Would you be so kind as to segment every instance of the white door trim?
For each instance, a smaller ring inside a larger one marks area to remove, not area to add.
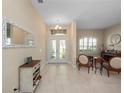
[[[52,37],[48,37],[47,47],[48,49],[47,53],[47,57],[48,63],[68,63],[68,51],[69,53],[68,48],[68,41],[67,36],[50,36]],[[60,47],[58,47],[59,45],[60,40],[66,40],[66,59],[60,60],[58,56],[59,56],[60,53],[58,48]],[[56,48],[57,56],[56,54],[57,59],[55,60],[50,60],[49,57],[50,49],[50,45],[51,41],[50,43],[51,40],[56,40],[56,42],[57,50]]]

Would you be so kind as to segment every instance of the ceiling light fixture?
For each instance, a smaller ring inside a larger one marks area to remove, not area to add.
[[[61,25],[59,28],[60,29],[62,29]]]
[[[55,28],[55,30],[59,30],[63,28],[62,27],[58,25],[56,25]]]
[[[43,3],[45,1],[43,0],[38,0],[38,3]]]

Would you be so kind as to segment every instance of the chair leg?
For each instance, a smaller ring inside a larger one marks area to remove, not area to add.
[[[100,71],[101,77],[102,75],[102,69],[101,67]]]
[[[93,65],[92,67],[92,72],[93,70]]]
[[[101,76],[102,74],[103,64],[102,60],[100,64],[101,65],[100,70]]]
[[[90,71],[90,67],[88,67],[88,74]]]
[[[76,66],[78,66],[78,62],[76,62]]]
[[[80,70],[80,65],[78,65],[78,70]]]
[[[96,75],[97,68],[95,66],[95,73]]]
[[[101,76],[102,76],[102,72],[100,71]]]
[[[118,76],[120,73],[121,72],[118,72]]]
[[[92,63],[92,72],[93,70],[93,61]]]
[[[101,65],[100,71],[101,76],[102,75],[103,67]]]
[[[94,65],[95,67],[95,75],[96,73],[96,68],[97,70],[96,65],[96,60]]]
[[[107,70],[108,78],[109,76],[109,70]]]

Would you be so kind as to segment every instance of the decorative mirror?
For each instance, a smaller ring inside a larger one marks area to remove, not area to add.
[[[12,23],[5,19],[3,19],[2,26],[2,44],[3,48],[18,47],[34,47],[34,39],[32,34],[26,31],[20,27],[16,25],[12,24]]]
[[[111,43],[115,45],[120,43],[121,41],[121,35],[119,34],[113,34],[111,37]]]

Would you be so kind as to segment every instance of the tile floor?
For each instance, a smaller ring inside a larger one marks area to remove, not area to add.
[[[77,69],[78,68],[73,68],[72,65],[68,64],[48,64],[41,70],[41,74],[43,77],[40,83],[35,92],[38,93],[121,93],[121,75],[119,75],[116,73],[110,73],[110,77],[108,79],[107,74],[104,70],[102,77],[98,71],[97,72],[95,75],[94,71],[90,71],[89,75],[86,68],[82,68],[79,72]]]

